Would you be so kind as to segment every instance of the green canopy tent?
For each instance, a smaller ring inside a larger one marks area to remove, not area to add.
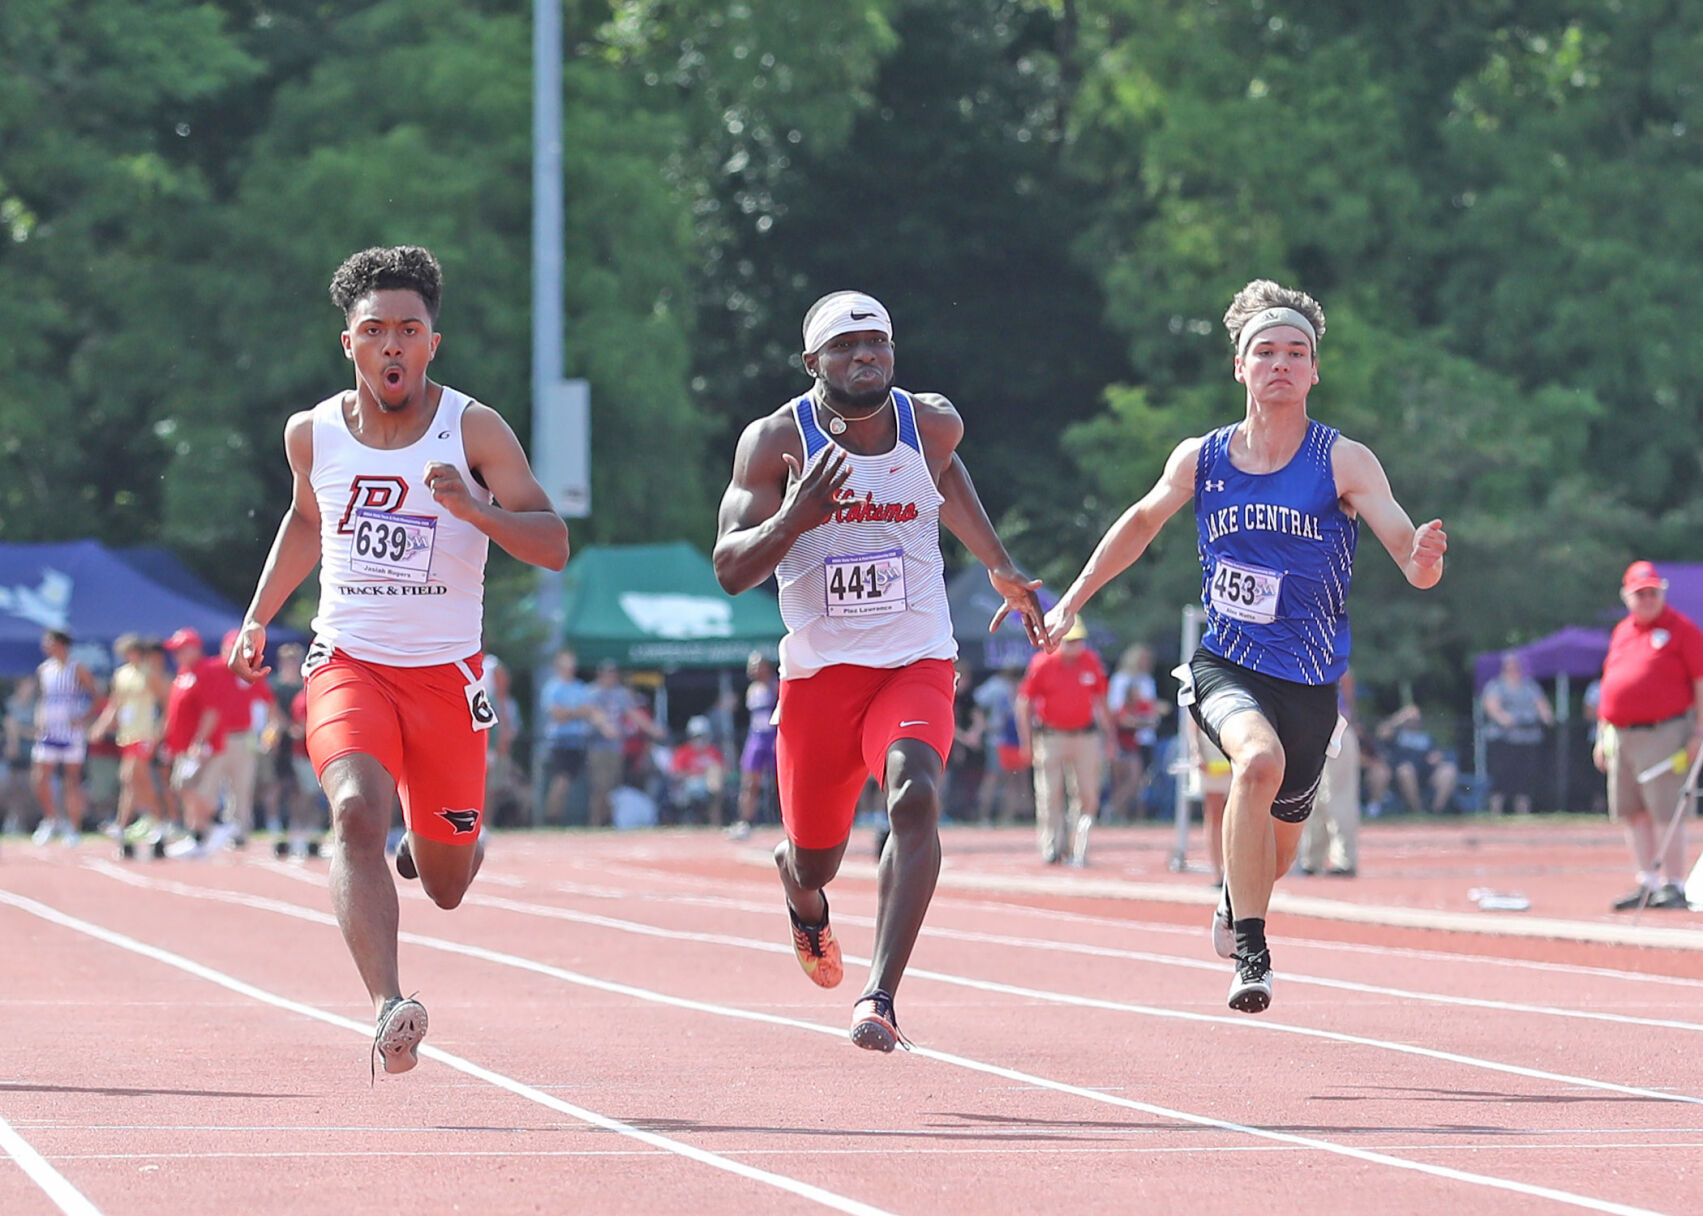
[[[589,547],[574,555],[564,571],[562,639],[585,665],[612,659],[623,667],[661,669],[723,667],[742,667],[753,649],[773,656],[784,628],[775,596],[760,588],[732,597],[720,587],[709,559],[687,541],[657,544]]]

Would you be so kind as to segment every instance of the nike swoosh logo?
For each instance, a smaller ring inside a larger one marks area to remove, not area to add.
[[[913,721],[903,721],[898,724],[901,729],[907,727],[919,725],[924,725],[928,724],[927,720],[915,720]]]
[[[854,311],[849,314],[851,319],[856,320],[870,319],[878,315],[873,312],[866,312],[862,313]]]

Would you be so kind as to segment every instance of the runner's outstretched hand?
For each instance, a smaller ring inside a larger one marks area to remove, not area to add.
[[[990,583],[1004,601],[990,622],[989,633],[996,631],[1007,615],[1014,611],[1019,613],[1029,640],[1033,646],[1050,650],[1055,648],[1048,641],[1043,612],[1035,592],[1042,584],[1042,579],[1029,577],[1012,565],[1002,565],[988,570]]]

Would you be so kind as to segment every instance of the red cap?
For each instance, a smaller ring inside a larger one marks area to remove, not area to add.
[[[221,643],[221,653],[227,653],[233,649],[240,637],[241,631],[238,629],[230,629],[224,636]]]
[[[1659,574],[1655,566],[1649,561],[1642,560],[1632,563],[1627,569],[1623,577],[1623,590],[1629,592],[1654,588],[1659,589],[1665,587],[1665,581]]]
[[[188,627],[177,629],[164,644],[164,649],[168,651],[175,651],[187,645],[193,645],[204,650],[202,638],[195,629]]]

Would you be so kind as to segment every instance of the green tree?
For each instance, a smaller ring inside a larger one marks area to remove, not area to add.
[[[169,0],[143,7],[120,0],[11,0],[0,9],[0,282],[0,533],[10,539],[42,539],[94,534],[119,544],[151,539],[162,499],[159,477],[170,456],[170,438],[153,431],[156,412],[181,375],[177,324],[194,298],[179,263],[209,205],[210,184],[189,153],[183,115],[202,101],[252,78],[259,67],[236,43],[215,6]]]

